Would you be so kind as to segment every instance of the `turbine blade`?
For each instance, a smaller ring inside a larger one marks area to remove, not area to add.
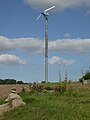
[[[37,18],[36,20],[37,20],[41,17],[41,13]]]
[[[56,7],[54,6],[53,6],[45,10],[43,11],[46,12]]]

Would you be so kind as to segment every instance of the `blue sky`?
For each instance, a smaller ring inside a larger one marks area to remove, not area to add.
[[[48,59],[49,69],[49,81],[58,81],[59,79],[59,69],[60,69],[62,81],[65,77],[65,71],[67,71],[68,79],[74,80],[78,80],[82,75],[82,70],[84,73],[89,69],[90,63],[90,1],[88,0],[62,0],[27,0],[0,0],[0,69],[0,78],[6,79],[7,78],[12,78],[18,80],[22,80],[25,82],[29,82],[38,81],[40,82],[44,80],[44,43],[45,21],[42,15],[38,21],[36,21],[37,16],[45,9],[54,5],[56,6],[49,14],[49,48],[49,55]]]

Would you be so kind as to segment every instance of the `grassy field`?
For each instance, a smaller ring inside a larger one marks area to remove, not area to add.
[[[70,84],[72,85],[67,85],[67,90],[62,92],[58,91],[54,93],[45,91],[43,92],[40,91],[24,92],[19,93],[19,94],[23,99],[26,103],[26,106],[15,109],[7,112],[3,114],[3,116],[2,120],[37,120],[90,120],[90,85],[86,85]],[[57,86],[57,84],[48,84],[49,88],[51,86]],[[1,99],[0,102],[0,104],[3,103],[4,99]]]

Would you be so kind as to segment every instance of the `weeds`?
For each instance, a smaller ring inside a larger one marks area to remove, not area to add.
[[[76,86],[74,87],[70,85],[69,87],[66,83],[65,86],[66,87],[61,87],[64,86],[63,84],[61,85],[53,86],[49,86],[50,88],[55,89],[56,89],[56,92],[51,94],[52,93],[46,92],[38,91],[33,90],[32,92],[21,92],[20,95],[26,103],[26,106],[18,108],[14,110],[12,110],[8,112],[4,113],[3,119],[2,120],[37,120],[89,120],[90,118],[90,89],[85,90],[85,85],[84,87],[84,91],[81,86]],[[80,90],[82,89],[82,91]]]

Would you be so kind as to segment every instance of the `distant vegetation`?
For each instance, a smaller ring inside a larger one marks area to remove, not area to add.
[[[80,78],[79,81],[83,83],[84,80],[86,80],[90,79],[90,72],[89,71],[85,73],[85,75]]]
[[[18,81],[14,79],[4,79],[6,80],[0,79],[0,84],[23,84],[25,82],[21,81]]]

